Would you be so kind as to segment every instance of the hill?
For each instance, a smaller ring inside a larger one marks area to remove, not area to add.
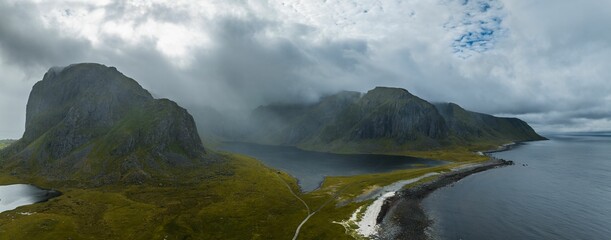
[[[166,99],[155,99],[134,80],[125,76],[115,68],[91,63],[70,65],[64,68],[52,68],[45,74],[43,79],[34,85],[28,100],[26,112],[26,129],[22,138],[10,146],[0,151],[0,155],[3,159],[3,169],[10,170],[13,175],[23,174],[41,176],[51,180],[71,180],[101,184],[116,182],[140,182],[155,178],[173,178],[173,169],[198,165],[209,161],[192,117],[189,113],[174,102]]]
[[[497,142],[501,141],[508,142],[513,142],[539,140],[545,140],[545,138],[539,135],[525,122],[517,118],[505,118],[469,111],[464,109],[458,105],[453,103],[439,103],[435,105],[441,115],[443,116],[452,136],[464,142],[473,142],[490,141]]]
[[[2,149],[8,146],[14,142],[14,140],[6,139],[4,140],[0,140],[0,149]]]
[[[469,145],[488,145],[501,144],[514,141],[525,141],[546,139],[536,133],[527,123],[515,118],[500,118],[489,115],[467,111],[455,104],[432,104],[400,88],[377,87],[364,94],[356,92],[343,92],[322,98],[318,102],[311,104],[261,106],[252,113],[253,121],[257,127],[249,140],[254,142],[277,145],[293,145],[312,150],[340,152],[384,153],[417,150],[441,149]]]

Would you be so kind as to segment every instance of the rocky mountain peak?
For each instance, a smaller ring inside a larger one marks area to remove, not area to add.
[[[166,167],[198,164],[204,160],[205,151],[191,115],[176,103],[166,99],[155,99],[134,80],[122,74],[115,68],[93,63],[81,63],[62,68],[54,67],[45,74],[43,79],[34,85],[28,101],[26,113],[26,130],[21,140],[4,150],[0,154],[9,159],[9,166],[22,171],[38,172],[47,177],[61,179],[68,178],[95,179],[107,182],[122,180],[137,175],[139,180],[164,173]]]

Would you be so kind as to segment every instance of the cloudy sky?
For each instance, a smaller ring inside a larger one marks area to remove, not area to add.
[[[611,31],[607,31],[611,18],[611,1],[600,0],[348,0],[230,0],[186,1],[44,1],[2,0],[0,6],[0,138],[19,138],[24,130],[25,108],[30,89],[50,67],[82,62],[96,62],[116,67],[125,74],[137,80],[157,97],[170,98],[186,106],[194,107],[210,105],[220,109],[241,110],[272,102],[290,102],[313,101],[321,96],[342,90],[365,91],[380,85],[406,88],[412,93],[430,101],[455,102],[469,109],[502,116],[517,116],[527,121],[541,132],[611,130]]]

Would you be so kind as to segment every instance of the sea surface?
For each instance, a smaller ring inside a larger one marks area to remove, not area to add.
[[[28,205],[43,201],[48,200],[49,196],[48,194],[48,190],[44,190],[32,185],[26,184],[14,184],[12,185],[8,185],[0,186],[0,212],[9,211],[21,206]]]
[[[493,240],[498,239],[568,239],[611,239],[611,133],[583,133],[579,134],[563,134],[547,135],[550,141],[529,142],[505,152],[493,153],[497,157],[515,161],[516,165],[490,170],[470,176],[452,185],[435,191],[422,202],[425,210],[434,221],[429,233],[436,239]]]
[[[445,164],[447,162],[441,161],[401,156],[396,156],[369,154],[336,154],[315,152],[302,150],[294,147],[261,145],[245,143],[225,143],[219,149],[250,156],[259,160],[269,167],[285,171],[294,177],[298,179],[302,191],[312,191],[319,187],[325,176],[347,176],[371,173],[389,172],[393,170]]]

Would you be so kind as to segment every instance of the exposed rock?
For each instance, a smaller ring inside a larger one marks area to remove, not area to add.
[[[205,162],[206,153],[192,117],[185,109],[166,99],[155,99],[134,80],[123,75],[115,68],[97,64],[86,63],[71,65],[65,68],[51,68],[45,75],[42,81],[35,84],[28,100],[26,116],[26,129],[23,138],[0,152],[5,159],[5,167],[32,174],[38,174],[53,179],[64,180],[69,179],[109,183],[123,180],[131,182],[145,180],[152,177],[169,175],[168,167],[195,165]]]
[[[491,143],[498,144],[515,141],[540,140],[544,138],[535,133],[533,129],[521,120],[513,118],[500,118],[489,115],[467,111],[454,104],[442,104],[434,105],[413,95],[403,88],[376,87],[365,94],[354,92],[343,92],[322,98],[319,102],[313,104],[260,106],[252,114],[257,130],[251,134],[250,141],[267,144],[284,145],[295,145],[303,148],[321,151],[354,152],[386,152],[429,149],[477,143]]]
[[[535,140],[544,140],[545,138],[539,135],[525,122],[516,118],[509,118],[495,117],[491,115],[474,112],[463,109],[459,105],[452,103],[440,103],[435,105],[438,110],[445,120],[452,134],[458,138],[465,141],[497,140],[501,139],[507,142],[513,142]]]

